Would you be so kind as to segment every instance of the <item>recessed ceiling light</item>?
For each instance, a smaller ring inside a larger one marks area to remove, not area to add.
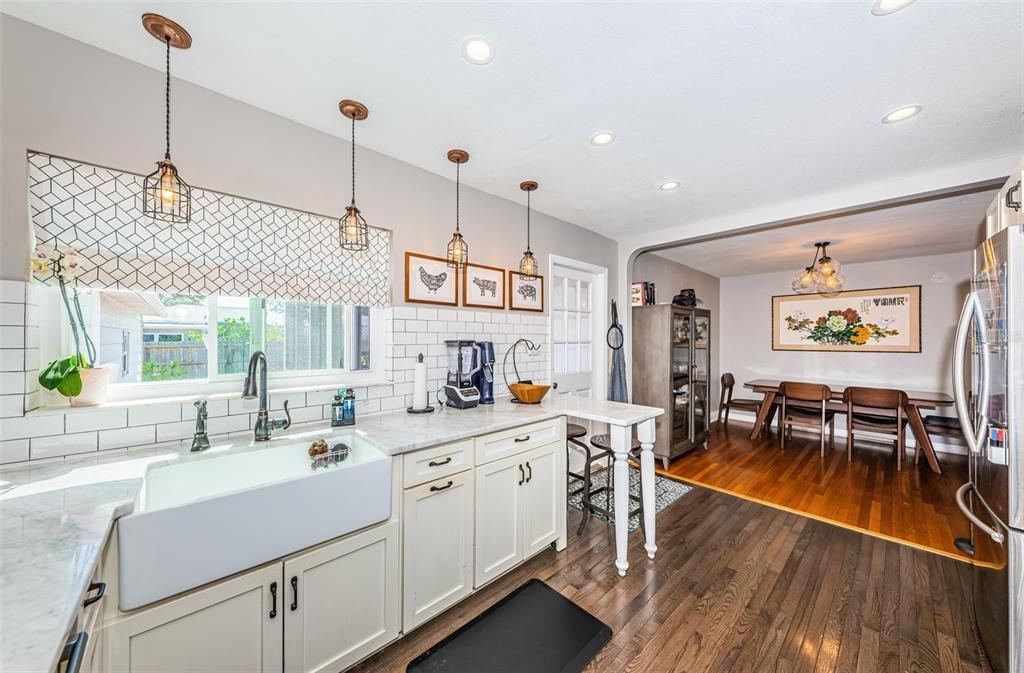
[[[882,16],[894,13],[910,5],[915,0],[875,0],[872,5],[871,10],[872,14],[878,16]]]
[[[884,115],[881,121],[886,124],[899,123],[917,115],[923,109],[921,105],[910,105],[897,108]]]
[[[482,38],[478,37],[472,37],[466,39],[463,43],[462,48],[463,54],[467,61],[476,65],[484,65],[490,63],[494,57],[494,49],[491,44]]]
[[[671,191],[677,189],[681,184],[677,181],[666,181],[659,186],[660,191]]]
[[[603,131],[602,132],[598,132],[592,135],[590,139],[591,144],[599,146],[607,145],[614,141],[615,136],[612,132]]]

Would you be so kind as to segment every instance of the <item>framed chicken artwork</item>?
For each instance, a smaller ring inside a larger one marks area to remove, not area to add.
[[[458,275],[455,269],[448,267],[446,259],[410,252],[405,252],[405,302],[416,303],[458,306]]]

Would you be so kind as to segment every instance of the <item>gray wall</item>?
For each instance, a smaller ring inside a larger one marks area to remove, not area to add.
[[[26,280],[27,260],[32,244],[26,201],[26,150],[33,149],[131,172],[148,173],[163,153],[163,78],[158,71],[0,13],[0,222],[3,244],[0,248],[0,279]],[[172,85],[172,154],[183,177],[193,185],[302,210],[338,216],[349,201],[349,143],[211,91],[176,79]],[[394,302],[403,303],[405,250],[442,256],[454,225],[454,181],[360,147],[358,154],[358,193],[360,206],[370,224],[394,231],[392,269]],[[525,206],[463,187],[462,198],[463,231],[470,246],[471,262],[515,269],[525,246]],[[611,278],[616,278],[616,245],[611,239],[540,213],[534,213],[532,243],[545,271],[549,252],[607,267]],[[368,142],[389,130],[374,124],[373,101],[367,101],[372,116],[360,126],[360,137]],[[422,119],[422,105],[408,108],[409,122],[429,128],[429,119]],[[436,168],[447,175],[455,173],[442,151]],[[472,154],[486,154],[487,147],[465,147]],[[339,90],[338,95],[359,98],[359,91]],[[459,138],[445,138],[445,147],[460,146]],[[543,207],[543,184],[533,201]],[[339,114],[339,130],[347,128]],[[472,159],[463,172],[473,171]]]
[[[653,281],[656,285],[656,303],[661,304],[671,303],[672,298],[682,289],[690,288],[694,289],[698,298],[703,300],[705,307],[711,310],[711,384],[709,392],[711,399],[711,411],[716,412],[719,403],[720,355],[720,279],[711,275],[652,253],[643,253],[635,259],[629,281]]]

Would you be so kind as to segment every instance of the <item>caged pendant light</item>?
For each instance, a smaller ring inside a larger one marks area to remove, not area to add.
[[[158,162],[156,170],[145,177],[143,184],[143,214],[158,220],[179,224],[188,224],[191,218],[191,197],[189,185],[181,179],[175,166],[171,161],[170,144],[170,48],[189,49],[192,43],[192,39],[188,32],[177,23],[158,14],[147,13],[142,16],[143,26],[152,36],[165,44],[166,53],[165,62],[165,155],[163,160]]]
[[[456,165],[456,228],[447,247],[446,258],[448,266],[457,270],[464,269],[468,261],[468,246],[461,233],[460,226],[460,167],[469,160],[469,153],[460,149],[452,149],[447,154],[447,158]]]
[[[522,277],[526,279],[533,279],[537,277],[538,269],[538,265],[531,248],[530,239],[531,193],[539,187],[537,181],[522,181],[519,188],[527,193],[527,246],[519,265],[519,272]]]
[[[368,116],[368,107],[357,101],[345,99],[339,102],[339,109],[342,115],[350,119],[352,123],[351,156],[352,194],[350,205],[346,208],[346,212],[339,222],[339,240],[341,248],[350,251],[365,251],[368,247],[368,226],[355,202],[355,184],[356,178],[355,155],[356,148],[355,135],[356,121],[365,120]]]

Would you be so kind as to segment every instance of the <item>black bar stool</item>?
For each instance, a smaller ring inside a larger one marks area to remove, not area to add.
[[[573,473],[569,467],[569,457],[568,444],[570,443],[582,449],[588,458],[587,466],[589,464],[590,448],[583,442],[579,441],[580,438],[585,437],[588,433],[587,429],[583,426],[572,423],[567,423],[566,429],[567,443],[567,475],[583,482],[583,486],[567,491],[570,497],[585,491],[589,483],[589,469],[585,469],[583,474]]]
[[[611,448],[610,435],[606,434],[601,434],[591,437],[590,444],[596,451],[585,449],[586,457],[584,472],[584,483],[582,499],[583,511],[583,517],[577,532],[578,535],[582,534],[592,512],[600,513],[610,520],[614,522],[614,513],[612,505],[612,498],[614,492],[612,466],[614,455]],[[606,469],[606,485],[595,489],[591,489],[591,476],[593,463],[601,460],[607,460]],[[627,518],[640,514],[641,527],[644,527],[642,498],[643,494],[641,482],[640,496],[629,493],[629,499],[638,504],[638,508],[630,510]],[[638,440],[633,439],[630,452],[630,456],[638,461],[641,445]],[[593,496],[605,492],[605,507],[598,505]]]

